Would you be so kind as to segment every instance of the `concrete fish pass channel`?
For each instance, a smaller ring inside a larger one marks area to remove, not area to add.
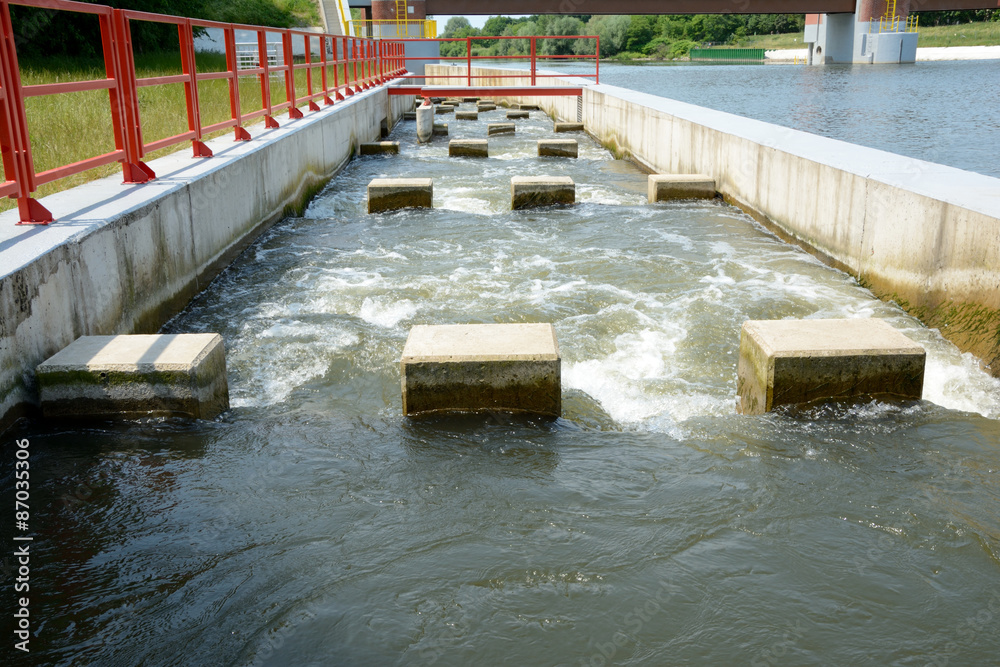
[[[448,135],[422,145],[390,97],[372,90],[329,112],[279,130],[317,175],[340,171],[307,205],[262,232],[210,282],[205,274],[160,334],[219,333],[225,342],[230,409],[219,420],[141,421],[73,429],[37,422],[17,424],[54,471],[40,482],[39,532],[63,537],[37,541],[39,603],[31,612],[53,622],[41,659],[166,664],[210,644],[212,664],[476,664],[495,654],[515,664],[834,664],[901,661],[989,663],[1000,649],[993,625],[1000,603],[994,582],[999,556],[1000,385],[975,360],[894,304],[877,299],[854,279],[765,230],[745,213],[717,198],[649,203],[649,176],[584,133],[575,133],[577,158],[538,156],[538,142],[554,136],[553,119],[538,110],[516,121],[516,132],[489,136],[489,158],[449,157],[449,141],[487,138],[489,124],[507,119],[502,106],[471,121],[449,121]],[[922,401],[826,405],[752,418],[735,414],[737,359],[744,320],[881,320],[928,351]],[[499,413],[418,420],[403,419],[399,365],[410,330],[421,324],[553,323],[562,359],[561,419],[545,420]],[[140,202],[110,230],[104,255],[83,252],[87,233],[67,239],[56,251],[83,266],[107,258],[146,221],[162,236],[172,220],[208,234],[215,214],[246,203],[245,191],[217,204],[227,186],[199,196],[199,185],[176,182],[164,189],[188,208]],[[431,178],[433,206],[368,214],[367,186],[376,179]],[[540,174],[574,181],[574,205],[511,211],[511,179]],[[382,116],[400,153],[347,159],[351,146],[378,140]],[[120,283],[107,273],[63,301],[67,308]],[[299,202],[296,186],[270,203],[271,218]],[[261,148],[246,159],[277,166],[296,162]],[[166,271],[148,259],[119,270]],[[254,163],[227,183],[253,182]],[[208,178],[227,158],[198,163]],[[319,159],[339,145],[341,161]]]

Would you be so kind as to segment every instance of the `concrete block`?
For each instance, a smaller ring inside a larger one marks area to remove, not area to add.
[[[426,143],[430,141],[433,135],[434,116],[435,118],[434,108],[430,105],[421,105],[416,111],[416,126],[418,143]]]
[[[514,210],[528,208],[561,204],[573,204],[575,200],[575,182],[569,177],[537,176],[539,177],[512,177],[511,182],[511,205]]]
[[[372,180],[368,186],[368,213],[375,213],[406,208],[432,208],[433,184],[432,178],[387,178]]]
[[[455,109],[454,107],[446,105],[439,105],[435,107],[435,114],[441,115],[446,114],[454,113]]]
[[[570,139],[547,139],[547,140],[538,140],[537,145],[538,156],[544,156],[578,158],[578,141]]]
[[[746,321],[741,332],[737,387],[740,412],[744,414],[763,414],[780,405],[797,404],[830,399],[847,399],[872,395],[917,400],[921,398],[925,363],[925,350],[880,319],[837,319],[831,320]]]
[[[478,120],[478,111],[456,111],[456,120],[471,120],[473,121]]]
[[[400,150],[400,143],[397,141],[384,141],[380,142],[361,143],[360,147],[360,155],[374,155],[399,154]]]
[[[451,99],[447,99],[440,104],[447,106],[457,107],[461,105],[461,103],[459,100]]]
[[[583,123],[567,122],[556,122],[554,125],[554,132],[558,133],[573,132],[581,132],[585,129]]]
[[[530,113],[528,111],[510,110],[506,112],[506,118],[509,120],[521,119],[525,119],[530,117]]]
[[[488,148],[488,140],[464,139],[454,139],[449,142],[449,157],[489,157]]]
[[[479,102],[477,106],[479,112],[486,112],[495,110],[497,108],[495,104],[491,103],[487,103]]]
[[[536,111],[540,110],[539,106],[535,104],[526,104],[522,103],[518,105],[519,110]]]
[[[477,97],[466,97],[461,100],[465,103],[477,103],[479,102],[479,98]]]
[[[436,105],[444,102],[446,98],[440,97],[433,97],[431,98],[430,99],[432,104]]]
[[[511,123],[490,123],[487,125],[488,135],[489,136],[497,134],[515,133],[516,129],[515,124]]]
[[[551,324],[473,324],[467,325],[416,326],[411,329],[401,358],[403,413],[409,416],[430,413],[455,411],[460,412],[495,411],[531,413],[554,417],[561,415],[561,360],[554,328]]]
[[[416,112],[415,110],[413,111],[405,111],[403,114],[403,120],[411,120],[415,121],[416,119]]]
[[[111,417],[134,418],[153,416],[182,416],[209,420],[229,408],[229,400],[224,345],[219,334],[83,336],[36,367],[43,416],[48,417],[103,418]]]
[[[449,133],[448,124],[444,123],[434,123],[432,129],[432,136],[448,136]]]
[[[713,178],[703,175],[681,174],[653,174],[648,176],[648,203],[654,203],[659,201],[675,199],[712,198],[716,197],[716,185]]]

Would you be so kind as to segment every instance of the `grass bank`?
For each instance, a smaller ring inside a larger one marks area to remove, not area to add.
[[[36,173],[73,163],[113,151],[115,147],[108,92],[101,90],[28,98],[25,103],[34,163]],[[183,84],[166,84],[139,88],[139,101],[143,139],[147,143],[188,132],[186,107]],[[77,60],[73,62],[52,58],[21,62],[22,85],[29,85],[99,79],[105,79],[103,60]],[[228,80],[201,81],[198,87],[200,112],[203,127],[231,118]],[[180,53],[136,55],[137,78],[165,76],[181,73]],[[38,198],[122,171],[117,162],[40,186],[33,196]],[[244,114],[262,108],[261,89],[257,77],[242,77],[240,81],[241,110]],[[196,60],[198,72],[226,71],[225,55],[214,53],[199,53]],[[283,76],[269,80],[272,104],[287,100]],[[190,141],[148,153],[144,159],[151,160],[176,151],[191,150]],[[300,97],[306,90],[306,71],[296,71],[296,92]],[[16,200],[1,198],[0,211],[16,208]],[[208,138],[233,134],[232,128],[212,133]],[[344,71],[342,65],[337,75],[344,81]],[[318,88],[319,69],[313,74]],[[328,74],[332,83],[333,69]]]

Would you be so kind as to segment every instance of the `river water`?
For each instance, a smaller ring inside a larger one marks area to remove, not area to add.
[[[448,159],[446,142],[417,146],[412,122],[394,129],[404,154],[354,160],[299,217],[274,226],[164,330],[220,333],[225,338],[233,408],[216,422],[153,421],[71,427],[34,422],[15,428],[32,450],[32,659],[41,665],[346,665],[995,664],[1000,647],[1000,385],[937,334],[811,256],[776,239],[739,211],[718,201],[645,204],[645,176],[583,136],[577,161],[534,157],[534,139],[551,136],[551,121],[534,111],[515,136],[493,137],[489,160]],[[898,404],[871,402],[745,417],[734,414],[738,338],[744,319],[881,317],[928,349],[925,401]],[[556,422],[492,415],[409,421],[401,416],[399,359],[409,328],[417,323],[554,322],[563,356],[564,416]],[[368,216],[364,188],[373,177],[433,176],[435,209]],[[571,175],[578,184],[578,204],[571,208],[509,212],[509,178],[521,174]],[[485,137],[485,123],[503,119],[501,109],[472,122],[450,121],[453,137]],[[3,498],[13,497],[12,465],[5,468]]]

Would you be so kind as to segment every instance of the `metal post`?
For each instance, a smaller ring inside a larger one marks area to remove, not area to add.
[[[242,118],[239,85],[239,74],[238,61],[236,53],[235,32],[234,28],[228,26],[224,31],[227,66],[230,76],[230,102],[232,117],[236,122],[234,132],[236,141],[248,141],[252,138],[248,131],[242,127]]]
[[[282,32],[282,40],[284,59],[286,87],[286,98],[290,104],[289,111],[289,119],[295,119],[302,118],[303,114],[297,107],[297,100],[295,86],[293,49],[292,42],[292,35],[287,29]]]
[[[196,136],[192,139],[193,157],[212,157],[214,153],[201,141],[202,137],[195,56],[193,44],[193,32],[190,19],[178,24],[178,34],[182,66],[182,71],[187,77],[184,84],[189,129]]]
[[[470,88],[472,84],[472,56],[471,37],[467,37],[467,84]]]
[[[536,38],[531,36],[530,41],[530,82],[532,86],[536,85]]]

